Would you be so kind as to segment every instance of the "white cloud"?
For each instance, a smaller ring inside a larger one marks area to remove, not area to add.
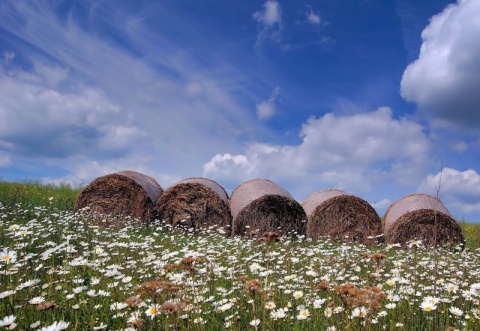
[[[372,207],[373,207],[378,210],[386,210],[392,203],[393,202],[389,199],[385,198],[378,201],[376,201],[371,203]]]
[[[321,18],[319,14],[315,13],[311,7],[312,6],[307,6],[308,9],[306,14],[307,20],[310,24],[317,25],[319,25],[321,22]]]
[[[143,139],[147,137],[147,133],[134,126],[129,126],[118,125],[111,127],[106,126],[105,130],[101,130],[104,135],[99,139],[98,144],[99,148],[105,150],[122,150],[132,148],[139,143],[146,141]]]
[[[480,84],[480,51],[478,40],[480,33],[480,22],[478,18],[480,14],[480,2],[476,0],[460,0],[455,4],[449,5],[444,11],[432,17],[430,23],[422,32],[423,41],[418,59],[409,65],[404,72],[401,83],[401,94],[406,100],[416,102],[421,112],[432,118],[464,126],[478,127],[480,123],[480,95],[478,91]]]
[[[41,164],[59,168],[70,173],[69,178],[88,180],[104,171],[131,169],[145,169],[146,173],[159,178],[177,178],[178,174],[200,175],[202,165],[211,155],[225,150],[234,151],[240,150],[242,140],[267,131],[256,120],[250,105],[255,101],[257,88],[265,84],[255,72],[255,82],[247,85],[243,82],[252,81],[250,74],[240,70],[228,61],[216,61],[211,70],[205,70],[205,63],[211,60],[210,54],[193,49],[187,49],[174,38],[153,33],[150,27],[141,19],[135,21],[135,15],[120,7],[111,10],[110,3],[103,3],[103,10],[112,14],[100,17],[93,11],[91,21],[99,29],[109,23],[122,43],[107,38],[101,34],[92,34],[77,22],[77,14],[73,8],[68,17],[58,17],[56,3],[48,1],[29,2],[16,1],[5,4],[0,12],[0,28],[21,40],[23,56],[12,57],[9,66],[0,67],[0,152],[5,149],[13,159],[19,155]],[[123,17],[136,23],[125,28]],[[90,167],[95,161],[100,166]],[[82,169],[90,169],[89,174]]]
[[[126,157],[122,157],[104,160],[100,162],[92,159],[86,159],[81,156],[77,157],[73,156],[64,161],[70,164],[71,173],[62,177],[42,177],[41,181],[45,183],[52,183],[54,184],[67,183],[73,186],[83,186],[89,183],[95,178],[108,174],[124,170],[133,170],[147,175],[153,178],[165,189],[184,178],[183,177],[165,173],[157,167],[152,167],[147,164],[148,158],[140,154],[135,155],[130,155]]]
[[[454,142],[450,142],[450,146],[449,147],[454,151],[458,153],[464,153],[469,147],[469,146],[466,142],[462,141],[452,141]]]
[[[187,95],[192,98],[200,96],[204,94],[205,90],[201,83],[197,81],[193,81],[188,83],[185,89]]]
[[[61,70],[54,68],[50,71],[49,67],[43,65],[34,67],[41,68],[39,72],[31,72],[17,71],[6,73],[0,70],[0,80],[2,88],[2,97],[0,101],[0,139],[25,155],[50,155],[55,154],[61,157],[67,155],[89,150],[95,151],[94,141],[103,136],[103,125],[113,126],[120,110],[118,106],[112,103],[101,91],[79,85],[74,91],[63,92],[50,88],[50,84],[58,85],[59,79],[57,75]],[[58,78],[43,79],[47,76]]]
[[[245,174],[249,174],[251,172],[252,166],[249,162],[246,156],[242,155],[232,155],[229,153],[224,154],[219,154],[215,155],[212,159],[203,166],[203,172],[209,174],[214,174],[223,178],[229,178],[230,181],[235,180],[239,182],[243,181]]]
[[[256,12],[252,15],[253,19],[259,23],[259,32],[257,38],[257,44],[260,44],[263,40],[268,39],[278,41],[280,34],[282,26],[282,12],[280,4],[275,0],[269,0],[264,3],[262,10]]]
[[[47,65],[45,63],[38,61],[34,61],[34,69],[35,73],[40,80],[36,82],[41,82],[50,87],[55,88],[63,82],[65,82],[68,77],[69,71],[67,68],[64,68],[57,65],[53,66]]]
[[[462,171],[450,168],[445,168],[434,175],[430,174],[426,178],[422,180],[419,186],[419,191],[435,195],[438,193],[442,201],[450,211],[455,210],[462,212],[465,215],[453,215],[458,217],[462,217],[466,215],[480,211],[480,175],[473,169]]]
[[[263,10],[254,13],[253,16],[254,20],[266,26],[271,27],[281,22],[281,9],[280,4],[274,0],[270,0],[263,4]]]
[[[0,153],[0,168],[2,167],[6,167],[11,165],[12,164],[12,160],[11,160],[10,156],[7,155],[3,153]]]
[[[347,116],[338,116],[327,114],[319,118],[310,118],[302,127],[300,134],[302,141],[299,145],[275,145],[263,143],[250,143],[243,153],[235,156],[217,155],[204,166],[204,175],[226,182],[230,180],[228,175],[235,174],[236,179],[240,178],[244,180],[254,177],[272,178],[281,183],[290,184],[292,194],[297,197],[306,195],[320,188],[335,187],[358,193],[371,192],[374,187],[403,184],[410,185],[417,183],[422,178],[430,157],[430,143],[420,125],[406,119],[393,119],[391,109],[381,108],[373,112]],[[224,162],[235,157],[243,162]]]
[[[263,120],[267,120],[274,116],[276,111],[276,101],[278,97],[280,92],[280,88],[276,87],[267,101],[264,101],[256,105],[257,115],[258,119]]]
[[[12,61],[15,57],[15,53],[12,51],[7,52],[7,51],[2,55],[4,55],[4,59],[3,59],[5,63],[8,63]]]

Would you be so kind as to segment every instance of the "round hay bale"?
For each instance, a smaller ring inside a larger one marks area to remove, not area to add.
[[[239,235],[256,235],[260,237],[266,232],[275,231],[282,235],[287,235],[296,236],[305,235],[307,217],[301,205],[285,190],[271,181],[266,179],[255,179],[244,182],[236,187],[232,193],[230,199],[230,206],[233,218],[232,227],[232,236]]]
[[[126,170],[106,175],[98,178],[81,190],[75,204],[75,211],[84,210],[88,207],[88,213],[92,215],[95,214],[101,217],[108,217],[107,223],[112,222],[116,223],[120,220],[118,216],[122,217],[127,216],[137,220],[143,223],[149,223],[152,219],[154,215],[155,203],[163,191],[162,187],[152,178],[137,171]],[[111,218],[117,218],[116,222]],[[98,221],[98,217],[93,218]]]
[[[352,241],[370,244],[378,242],[378,236],[382,234],[382,225],[381,220],[374,208],[366,201],[349,193],[336,189],[324,189],[311,194],[301,203],[308,217],[306,235],[310,238],[315,238],[326,236],[344,241]]]
[[[389,207],[384,216],[385,228],[385,239],[388,244],[399,243],[405,246],[410,240],[422,240],[423,244],[427,246],[436,246],[464,245],[465,240],[461,227],[441,201],[436,197],[426,194],[410,194],[396,201]]]
[[[180,225],[187,228],[196,230],[212,226],[216,226],[227,231],[231,224],[231,215],[228,203],[228,196],[224,188],[214,181],[206,178],[197,177],[193,177],[181,181],[168,188],[156,202],[157,218],[175,227]]]

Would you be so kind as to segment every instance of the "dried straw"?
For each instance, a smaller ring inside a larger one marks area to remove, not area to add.
[[[437,198],[433,196],[425,194],[410,194],[394,202],[389,208],[385,214],[384,218],[385,226],[385,236],[386,242],[391,244],[398,243],[405,245],[410,241],[415,240],[422,240],[423,244],[427,246],[436,246],[464,245],[465,239],[461,227],[441,201]]]
[[[162,188],[153,178],[138,172],[129,170],[125,170],[107,175],[97,178],[83,189],[79,194],[75,204],[75,211],[83,210],[87,212],[93,221],[97,223],[105,217],[107,220],[105,225],[118,224],[126,217],[142,223],[149,223],[154,215],[154,203],[163,192]]]
[[[232,236],[256,235],[260,237],[266,232],[275,231],[282,235],[289,235],[294,236],[305,235],[307,217],[302,207],[287,191],[271,181],[266,179],[253,179],[242,183],[236,187],[232,193],[230,200],[230,206],[233,218],[232,229]]]
[[[175,227],[180,225],[185,228],[197,230],[213,226],[220,228],[227,232],[231,224],[231,215],[228,203],[228,196],[224,188],[214,181],[206,178],[196,177],[192,177],[179,182],[167,189],[156,202],[157,218]]]
[[[378,242],[379,237],[382,233],[382,227],[381,220],[373,207],[366,201],[349,193],[336,189],[324,189],[311,194],[301,203],[308,217],[306,237],[315,238],[326,236],[343,241],[354,241],[369,244]]]

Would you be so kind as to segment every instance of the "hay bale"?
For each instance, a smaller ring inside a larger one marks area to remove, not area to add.
[[[301,203],[308,217],[306,236],[310,238],[315,238],[326,236],[339,240],[351,242],[358,242],[369,244],[378,242],[378,236],[382,234],[382,225],[381,220],[374,208],[366,201],[362,199],[344,191],[336,189],[324,189],[311,194]]]
[[[281,235],[289,235],[294,236],[305,235],[307,217],[301,205],[285,190],[271,181],[266,179],[255,179],[244,182],[236,187],[232,193],[230,199],[230,206],[233,218],[232,229],[232,236],[239,235],[250,235],[252,231],[259,237],[266,232],[272,231],[276,231]]]
[[[465,241],[462,229],[458,223],[439,199],[433,196],[425,194],[410,194],[396,201],[389,207],[384,216],[385,228],[385,238],[387,243],[399,243],[404,245],[412,240],[422,240],[423,244],[427,246],[447,246],[459,244],[463,246]]]
[[[175,227],[180,226],[196,230],[212,226],[216,226],[227,231],[231,224],[231,215],[228,203],[228,196],[224,188],[214,181],[206,178],[196,177],[192,177],[179,182],[167,189],[157,201],[156,206],[157,218]]]
[[[83,189],[79,194],[75,204],[75,211],[88,209],[90,216],[98,215],[92,218],[97,221],[102,217],[108,217],[109,221],[114,223],[126,216],[144,223],[149,223],[154,215],[155,203],[164,190],[160,186],[153,178],[138,172],[129,170],[125,170],[107,175],[97,178]]]

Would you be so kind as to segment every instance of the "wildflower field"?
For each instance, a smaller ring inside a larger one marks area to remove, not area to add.
[[[278,238],[275,233],[267,233],[259,240],[226,237],[214,228],[206,229],[200,234],[193,234],[187,229],[171,229],[160,222],[147,227],[131,226],[108,228],[89,225],[84,216],[71,212],[78,189],[45,187],[35,184],[0,184],[0,330],[288,330],[480,330],[480,246],[478,225],[463,224],[467,243],[467,249],[426,249],[418,242],[412,241],[408,249],[383,244],[373,247],[335,242],[328,239],[316,240]]]

